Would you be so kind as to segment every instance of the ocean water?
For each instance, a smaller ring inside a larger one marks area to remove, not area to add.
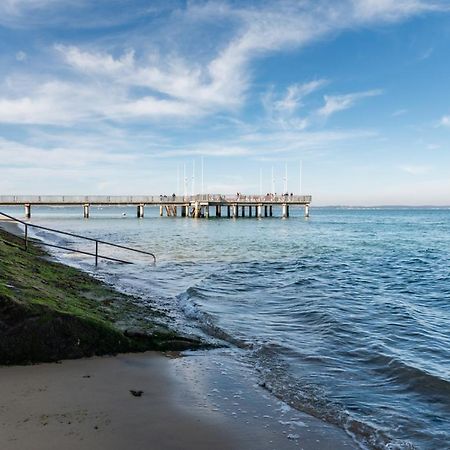
[[[104,254],[134,260],[137,264],[131,266],[104,262],[95,270],[92,258],[59,252],[59,257],[88,271],[166,312],[170,323],[184,331],[227,342],[236,352],[236,357],[254,370],[263,386],[290,405],[343,428],[354,437],[362,448],[450,449],[450,209],[352,209],[312,208],[310,219],[304,219],[301,210],[292,211],[290,219],[270,218],[208,219],[160,218],[155,209],[147,208],[145,219],[135,219],[135,208],[92,208],[90,220],[81,219],[81,208],[34,208],[32,222],[155,252],[158,260],[154,267],[147,257],[99,247]],[[85,250],[93,250],[92,244],[72,242]],[[21,216],[23,210],[2,208]],[[39,231],[38,236],[44,239],[54,239]]]

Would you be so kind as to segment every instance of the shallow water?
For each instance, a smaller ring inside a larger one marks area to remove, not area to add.
[[[102,262],[95,274],[125,290],[139,294],[146,301],[167,312],[173,324],[190,332],[203,332],[249,350],[238,353],[250,363],[266,387],[290,405],[343,427],[363,445],[373,448],[405,448],[445,449],[450,441],[450,209],[313,209],[309,221],[298,210],[287,220],[276,218],[256,218],[194,220],[182,218],[160,218],[152,208],[146,208],[146,219],[136,220],[134,208],[92,208],[90,220],[82,220],[80,208],[33,208],[33,222],[133,246],[156,253],[159,262],[153,267],[146,258],[101,247],[104,253],[125,258],[137,258],[138,264],[130,266]],[[88,270],[94,270],[91,259],[72,255],[61,256]],[[22,211],[9,209],[19,215]]]

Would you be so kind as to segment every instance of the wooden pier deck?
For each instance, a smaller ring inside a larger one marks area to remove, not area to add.
[[[80,205],[83,209],[83,217],[89,218],[91,205],[99,206],[118,205],[136,205],[136,216],[140,218],[144,217],[144,210],[146,206],[159,207],[160,216],[175,216],[180,215],[184,217],[205,218],[213,216],[235,218],[248,216],[257,218],[274,216],[274,207],[281,210],[281,217],[285,218],[289,217],[291,207],[304,207],[305,217],[309,217],[309,209],[312,199],[311,195],[240,195],[201,194],[189,196],[164,195],[154,196],[102,196],[98,195],[88,196],[31,195],[17,196],[0,195],[0,205],[15,206],[24,206],[26,218],[31,218],[31,206],[69,206]],[[210,215],[212,209],[214,214]]]

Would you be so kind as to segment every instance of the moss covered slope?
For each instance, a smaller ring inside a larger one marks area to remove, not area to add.
[[[14,364],[39,362],[131,351],[158,350],[176,350],[198,346],[199,342],[180,336],[157,324],[152,316],[156,313],[137,304],[136,299],[119,293],[84,273],[76,269],[48,260],[48,255],[38,246],[31,245],[28,252],[24,252],[22,240],[0,229],[0,364]]]

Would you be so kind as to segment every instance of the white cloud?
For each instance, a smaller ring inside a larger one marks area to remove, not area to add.
[[[308,95],[319,89],[325,85],[327,81],[322,79],[318,79],[306,83],[300,84],[295,84],[288,86],[285,95],[279,100],[273,101],[273,109],[277,111],[289,113],[293,113],[296,109],[302,106],[302,100]]]
[[[186,109],[190,113],[195,105],[199,109],[223,108],[230,109],[240,104],[243,91],[242,80],[239,74],[232,74],[228,69],[217,67],[217,59],[212,60],[209,65],[203,68],[195,65],[189,65],[180,58],[167,58],[163,60],[154,55],[150,62],[137,62],[133,51],[129,51],[119,58],[113,58],[111,54],[85,51],[73,46],[69,47],[59,45],[55,48],[61,53],[65,61],[76,70],[92,75],[107,78],[121,85],[131,87],[136,86],[148,88],[157,92],[191,104],[191,108]]]
[[[70,169],[88,167],[95,163],[108,164],[122,164],[135,160],[136,156],[124,153],[114,153],[93,147],[81,147],[73,146],[45,148],[29,145],[18,142],[5,139],[0,136],[0,167],[6,163],[7,167],[13,167],[17,166],[42,168],[51,169],[59,169],[63,168]]]
[[[26,84],[22,79],[16,86],[14,80],[10,80],[7,85],[10,91],[17,94],[8,98],[0,98],[0,122],[7,123],[68,126],[75,123],[90,122],[94,119],[99,120],[106,119],[120,121],[143,118],[154,118],[195,116],[199,112],[187,103],[147,96],[135,99],[130,96],[127,90],[119,86],[112,86],[107,83],[88,84],[71,82],[51,81],[35,86],[32,80],[27,85],[28,96],[20,96],[20,87]]]
[[[329,34],[373,24],[397,21],[425,12],[440,9],[443,3],[418,0],[347,0],[337,3],[325,1],[313,2],[281,2],[274,6],[269,3],[257,8],[250,6],[244,7],[223,3],[189,4],[185,12],[177,12],[191,19],[207,21],[219,17],[233,21],[236,30],[227,43],[217,42],[211,47],[217,49],[203,62],[180,56],[176,46],[167,52],[149,54],[147,50],[137,58],[135,49],[130,48],[119,56],[104,50],[83,49],[76,46],[56,45],[56,49],[66,62],[76,73],[93,77],[82,81],[102,90],[103,83],[120,86],[127,98],[123,107],[118,106],[120,116],[144,116],[157,118],[159,110],[162,117],[203,115],[223,111],[232,112],[244,103],[251,81],[250,63],[255,59],[279,50],[303,47]],[[317,80],[305,85],[291,86],[285,96],[274,106],[280,110],[291,111],[298,107],[303,96],[319,87],[324,80]],[[326,116],[350,106],[361,97],[377,94],[373,92],[340,96],[330,96],[320,114]],[[142,98],[131,98],[128,91],[135,87],[145,88],[152,91],[151,95],[144,94]],[[70,109],[62,116],[71,116]],[[88,112],[94,109],[87,105]],[[111,115],[103,113],[103,118]]]
[[[16,53],[16,60],[21,62],[26,60],[27,59],[27,55],[26,52],[22,51],[20,51]]]
[[[319,116],[328,117],[336,112],[351,108],[353,106],[360,100],[369,97],[381,95],[383,91],[381,90],[369,90],[371,91],[360,92],[348,94],[340,95],[325,95],[324,97],[325,103],[317,112]]]
[[[427,49],[420,54],[418,59],[421,61],[423,61],[429,58],[430,58],[434,51],[434,48],[431,47]]]
[[[57,81],[51,81],[34,87],[32,81],[28,87],[28,95],[5,98],[0,98],[0,122],[7,123],[34,124],[44,124],[67,125],[81,120],[90,117],[93,111],[98,111],[108,100],[107,95],[102,95],[91,86],[87,86]],[[8,85],[9,89],[14,92],[14,81],[10,81]]]
[[[77,46],[67,46],[60,44],[55,45],[56,50],[61,53],[66,62],[75,68],[83,72],[97,74],[103,74],[113,76],[128,73],[134,70],[134,51],[130,50],[117,59],[113,58],[113,56],[107,53],[81,51]]]
[[[439,124],[441,126],[446,127],[450,127],[450,116],[443,116],[440,121]]]
[[[285,157],[291,154],[296,154],[300,151],[312,151],[325,150],[334,144],[361,139],[366,140],[378,136],[373,131],[367,130],[325,131],[299,131],[293,129],[289,131],[265,131],[242,134],[234,138],[201,142],[194,146],[184,145],[180,148],[166,149],[159,154],[153,155],[160,157],[199,156],[222,157],[247,156],[261,158],[265,156],[283,155]]]
[[[392,113],[392,117],[396,117],[401,116],[407,113],[409,111],[406,109],[400,109],[398,110],[397,110]]]
[[[44,8],[50,5],[50,4],[58,2],[60,0],[2,0],[0,7],[0,11],[6,14],[21,14],[22,12],[37,9]]]
[[[422,175],[428,173],[432,170],[432,167],[428,165],[405,165],[400,167],[401,170],[409,174],[414,175]]]
[[[401,20],[408,16],[426,12],[448,9],[448,4],[442,1],[405,0],[353,0],[352,2],[354,6],[354,14],[360,17],[362,21],[367,21],[380,20],[388,22]]]

